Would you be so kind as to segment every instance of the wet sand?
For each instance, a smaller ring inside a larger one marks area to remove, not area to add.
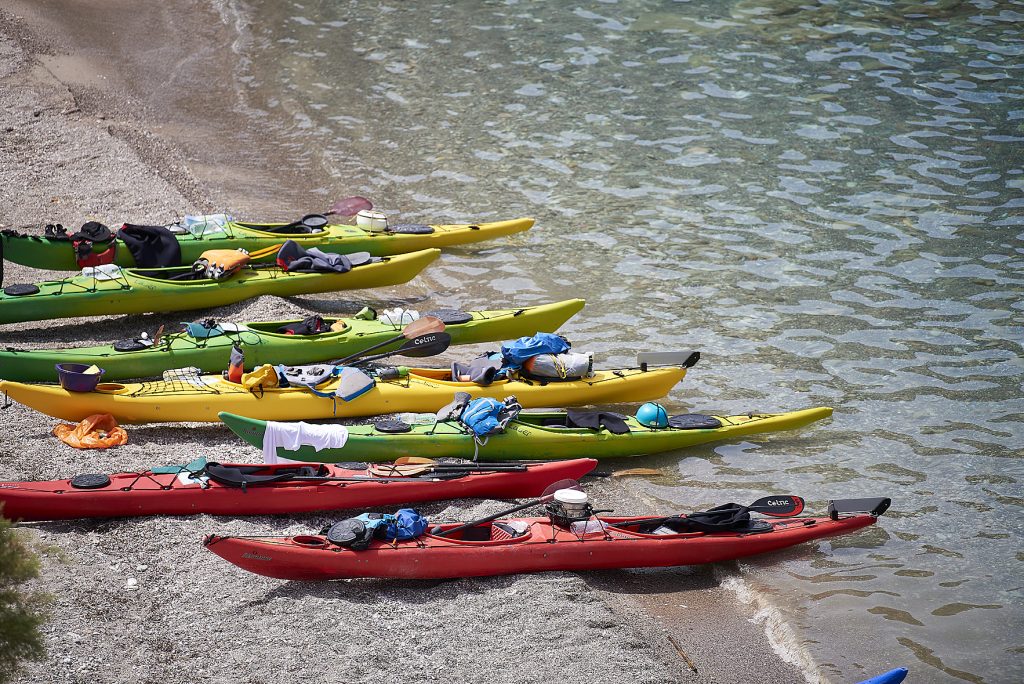
[[[780,659],[752,610],[720,584],[727,567],[582,574],[567,573],[437,582],[354,581],[318,584],[280,582],[245,573],[207,553],[199,542],[205,533],[296,533],[318,528],[341,514],[235,519],[206,516],[21,524],[43,555],[38,588],[53,594],[52,617],[45,627],[49,660],[29,664],[21,681],[407,682],[412,681],[519,682],[795,682],[806,676]],[[277,207],[310,206],[319,194],[265,134],[268,129],[231,94],[236,16],[205,3],[7,2],[0,18],[0,177],[3,227],[37,226],[58,221],[73,227],[92,217],[114,226],[124,219],[163,222],[183,213],[219,209],[269,218]],[[49,435],[55,421],[16,405],[2,412],[7,436],[0,445],[0,479],[43,479],[186,462],[202,454],[226,461],[258,460],[260,455],[218,426],[129,427],[130,445],[107,452],[77,452]],[[186,318],[178,313],[5,325],[0,343],[26,347],[106,342]],[[247,320],[302,314],[313,298],[265,298],[217,310],[217,317]],[[640,499],[625,478],[597,482],[590,494],[621,512],[658,513],[658,502]],[[420,507],[432,519],[461,519],[501,509],[502,503],[462,501]],[[381,296],[429,299],[430,274],[385,293],[355,293],[351,298],[382,306]],[[6,264],[4,283],[31,282],[55,275]]]

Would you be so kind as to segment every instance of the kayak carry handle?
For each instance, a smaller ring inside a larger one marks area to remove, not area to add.
[[[829,517],[833,520],[839,520],[839,513],[867,513],[875,517],[882,515],[891,505],[891,498],[856,498],[858,499],[829,500],[828,511]]]

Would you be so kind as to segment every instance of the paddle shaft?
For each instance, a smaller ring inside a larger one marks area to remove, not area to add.
[[[430,482],[443,481],[453,479],[458,479],[470,475],[471,471],[457,472],[444,473],[442,477],[427,478],[398,476],[394,477],[355,476],[345,477],[319,477],[315,476],[303,477],[295,477],[285,481],[307,481],[326,482],[335,481],[346,482],[350,481],[355,482],[375,482],[379,483],[398,482]]]
[[[361,357],[370,352],[375,350],[395,343],[405,339],[404,333],[383,342],[374,345],[366,349],[333,362],[337,365],[343,365],[348,362]]]
[[[442,537],[492,521],[512,513],[551,501],[555,497],[552,495],[533,500],[493,515],[472,521],[447,530],[442,530],[436,533],[431,533],[435,536]]]
[[[405,468],[425,467],[431,470],[466,470],[475,472],[478,471],[523,471],[527,470],[527,465],[523,464],[486,464],[472,465],[450,464],[412,464],[395,466],[378,464],[374,464],[375,468],[382,470],[390,469],[395,471]]]
[[[773,511],[771,507],[751,505],[751,506],[723,509],[714,512],[726,513],[737,512],[744,508],[750,511],[757,512],[773,517],[789,517],[797,514],[802,511],[802,506],[794,511],[781,513]],[[658,522],[663,522],[679,516],[664,516],[653,518],[630,520],[629,525],[641,523],[648,524]]]

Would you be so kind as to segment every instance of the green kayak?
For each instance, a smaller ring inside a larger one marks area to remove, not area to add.
[[[172,280],[168,278],[192,271],[191,267],[156,269],[120,269],[115,276],[107,279],[83,275],[29,285],[7,286],[0,295],[0,323],[9,323],[70,317],[178,311],[220,306],[263,295],[290,296],[353,289],[373,288],[404,283],[410,280],[440,255],[440,250],[433,249],[407,254],[381,258],[374,262],[358,266],[345,273],[317,273],[287,272],[274,265],[248,265],[227,279]]]
[[[402,327],[378,320],[340,319],[346,325],[342,330],[310,335],[289,335],[276,332],[282,327],[297,321],[246,323],[234,327],[240,328],[215,337],[196,339],[184,331],[164,335],[155,346],[132,349],[132,340],[126,340],[129,351],[117,351],[113,345],[60,349],[23,350],[6,347],[0,350],[0,377],[25,382],[52,382],[56,380],[55,363],[95,364],[105,370],[103,379],[108,381],[159,376],[165,369],[195,366],[207,373],[222,371],[227,368],[232,345],[237,341],[244,349],[247,369],[267,363],[293,365],[324,361],[345,356],[393,338],[400,333]],[[579,298],[550,304],[503,310],[463,312],[448,310],[430,313],[443,319],[454,344],[470,344],[503,340],[541,332],[552,332],[583,308],[585,302]]]
[[[401,254],[428,249],[449,247],[488,240],[528,230],[534,223],[533,219],[521,218],[507,221],[474,224],[432,225],[397,225],[383,231],[373,232],[352,225],[326,225],[307,233],[288,233],[285,223],[227,223],[224,229],[196,235],[188,232],[176,234],[183,264],[189,264],[200,258],[201,253],[210,249],[244,249],[251,252],[281,244],[288,239],[294,240],[305,249],[318,248],[324,251],[345,253],[368,252],[375,256]],[[80,270],[70,241],[5,230],[0,232],[0,252],[6,260],[32,267],[50,270]],[[120,239],[115,239],[114,263],[126,267],[137,266],[132,254]],[[107,245],[93,246],[96,252],[108,249]]]
[[[817,407],[803,410],[777,414],[754,413],[730,416],[707,416],[692,414],[676,417],[672,422],[686,427],[647,428],[632,418],[627,418],[628,433],[616,435],[604,428],[595,429],[566,427],[566,411],[520,413],[502,434],[492,435],[478,451],[480,460],[540,460],[587,457],[603,458],[645,455],[759,433],[795,429],[832,415],[833,408]],[[403,457],[448,458],[473,458],[476,451],[474,439],[460,423],[453,420],[413,426],[406,432],[384,432],[372,424],[346,425],[348,438],[344,448],[315,450],[312,446],[304,445],[293,451],[278,446],[276,453],[279,458],[303,461],[388,461]],[[250,444],[262,449],[268,422],[223,412],[218,416],[236,434]]]

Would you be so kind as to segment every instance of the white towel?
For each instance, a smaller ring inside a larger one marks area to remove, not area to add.
[[[266,464],[298,462],[279,457],[277,453],[278,447],[288,451],[296,451],[303,445],[312,446],[317,452],[326,448],[343,448],[348,440],[348,431],[345,426],[330,424],[316,424],[267,421],[263,442],[263,456]]]

